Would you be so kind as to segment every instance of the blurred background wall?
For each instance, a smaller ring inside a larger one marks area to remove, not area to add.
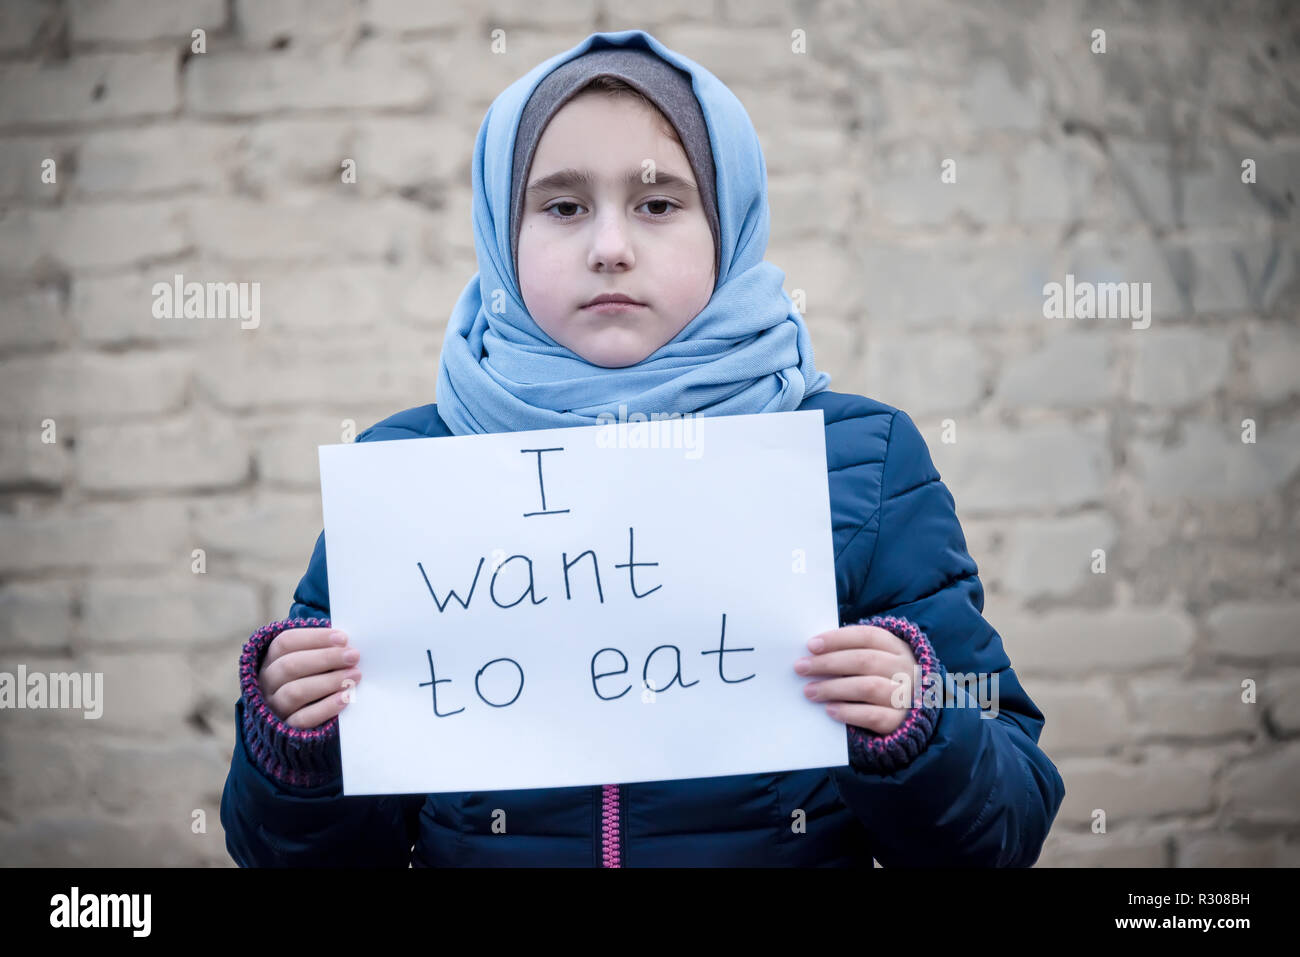
[[[0,671],[103,671],[103,719],[55,710],[0,711],[0,859],[9,864],[230,864],[217,811],[233,742],[238,651],[254,628],[285,615],[322,523],[316,450],[406,407],[432,402],[445,316],[474,270],[468,160],[486,107],[509,82],[597,30],[643,28],[724,79],[751,112],[769,163],[773,261],[797,291],[832,390],[864,393],[907,410],[921,427],[956,504],[987,591],[985,612],[1047,721],[1042,741],[1069,789],[1039,865],[1300,865],[1300,517],[1300,346],[1296,200],[1300,189],[1300,8],[1286,2],[761,2],[734,0],[421,2],[417,0],[4,0],[0,23]],[[187,281],[260,283],[261,320],[154,318],[151,287],[180,273]],[[1151,283],[1151,321],[1044,317],[1044,284],[1075,281]]]

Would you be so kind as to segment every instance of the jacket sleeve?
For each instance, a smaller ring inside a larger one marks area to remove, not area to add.
[[[294,729],[279,720],[264,703],[256,678],[270,643],[281,631],[294,627],[328,627],[330,623],[324,532],[320,533],[307,571],[295,592],[289,617],[262,627],[245,644],[240,661],[241,696],[236,702],[235,745],[220,807],[228,852],[240,867],[408,867],[418,832],[420,811],[427,795],[342,795],[341,758],[337,716],[315,729]],[[357,441],[379,436],[369,429]]]
[[[849,726],[850,764],[830,770],[841,797],[871,833],[877,861],[884,866],[1031,866],[1037,859],[1064,796],[1064,784],[1054,764],[1037,745],[1045,718],[1020,685],[997,632],[983,617],[984,592],[956,515],[954,498],[939,477],[922,436],[905,412],[894,412],[882,472],[880,506],[861,532],[877,532],[848,617],[882,625],[909,641],[924,674],[905,724],[887,738]]]
[[[337,716],[316,729],[292,729],[271,712],[262,697],[256,678],[272,638],[291,627],[329,627],[328,617],[293,617],[261,627],[248,641],[241,656],[241,696],[236,703],[236,742],[220,808],[228,852],[240,867],[408,867],[417,833],[419,811],[425,795],[375,795],[343,796]]]

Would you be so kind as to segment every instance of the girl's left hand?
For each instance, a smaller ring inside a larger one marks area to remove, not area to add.
[[[809,700],[827,703],[827,713],[836,720],[882,735],[889,735],[902,724],[913,705],[913,691],[920,681],[919,667],[908,642],[882,627],[853,624],[822,633],[809,641],[808,646],[814,655],[796,661],[795,670],[800,674],[822,678],[807,685],[803,691]],[[902,702],[902,708],[894,706],[894,699]]]

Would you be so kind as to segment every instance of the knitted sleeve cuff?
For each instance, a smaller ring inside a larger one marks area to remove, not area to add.
[[[240,660],[240,682],[243,699],[243,729],[245,742],[255,763],[269,777],[282,784],[305,788],[311,788],[327,784],[341,776],[341,761],[337,715],[317,728],[301,729],[290,727],[274,714],[265,702],[257,679],[267,650],[272,640],[284,630],[301,627],[330,627],[329,618],[290,618],[268,624],[256,631],[245,644]]]
[[[942,678],[943,667],[924,633],[915,624],[902,617],[878,615],[855,623],[880,627],[907,641],[920,668],[920,681],[913,689],[913,706],[900,726],[887,736],[851,724],[847,725],[851,766],[857,771],[869,773],[888,773],[902,769],[912,762],[929,744],[939,720],[939,704],[934,701],[934,696],[923,696],[923,690],[933,683],[936,675]]]

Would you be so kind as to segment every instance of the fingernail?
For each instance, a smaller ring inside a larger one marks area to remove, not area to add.
[[[808,643],[808,647],[814,652],[820,652],[825,646],[824,640],[818,637],[813,637]]]
[[[345,644],[347,640],[346,635],[340,631],[331,631],[329,638],[332,643],[340,645]]]
[[[346,650],[343,656],[343,661],[348,664],[354,664],[359,660],[360,654],[358,650],[354,648]]]
[[[806,658],[801,658],[796,661],[795,666],[795,670],[800,673],[806,673],[810,667],[810,659]]]

